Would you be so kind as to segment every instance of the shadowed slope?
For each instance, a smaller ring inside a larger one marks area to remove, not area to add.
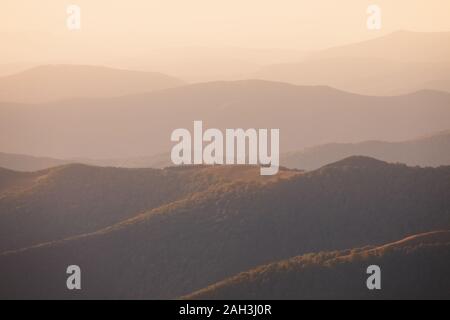
[[[448,273],[450,266],[450,231],[440,231],[412,236],[400,241],[377,247],[367,247],[342,251],[308,254],[260,267],[238,275],[186,297],[186,299],[326,299],[450,299],[450,277]],[[369,276],[365,271],[369,265],[378,265],[381,269],[381,290],[369,291],[366,286],[366,280]]]
[[[227,168],[191,167],[169,168],[163,170],[151,169],[126,169],[91,167],[83,165],[68,165],[32,173],[20,173],[1,169],[0,174],[0,251],[28,246],[42,242],[58,240],[63,238],[97,230],[119,222],[143,212],[183,198],[190,194],[206,190],[212,186],[235,180],[250,181],[267,181],[278,177],[265,179],[259,176],[259,167],[235,167]]]
[[[309,252],[328,251],[391,242],[411,234],[450,227],[450,167],[424,169],[388,164],[376,160],[360,157],[353,157],[309,173],[293,175],[289,178],[264,184],[243,181],[220,184],[177,201],[165,205],[95,233],[6,254],[0,257],[0,277],[5,286],[0,289],[0,297],[53,297],[162,298],[176,298],[190,293],[249,269]],[[74,295],[64,289],[65,275],[61,271],[74,262],[85,270],[83,291]],[[26,284],[22,279],[23,271],[28,273]]]

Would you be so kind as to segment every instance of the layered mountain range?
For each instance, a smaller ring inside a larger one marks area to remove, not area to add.
[[[156,52],[143,60],[158,57],[180,61],[164,71],[164,63],[148,63],[150,73],[141,61],[131,59],[137,71],[108,67],[69,64],[43,65],[0,77],[0,298],[73,299],[81,298],[136,299],[449,299],[450,233],[450,33],[397,32],[387,36],[317,52],[250,50],[210,51],[186,60]],[[206,128],[280,129],[281,169],[276,176],[261,176],[259,166],[171,166],[169,155],[174,143],[169,139],[174,129],[185,128],[192,132],[194,121],[201,120]],[[82,291],[68,291],[66,270],[71,264],[81,267]],[[367,290],[367,267],[373,265],[380,266],[382,290]]]
[[[279,177],[259,177],[257,168],[233,166],[203,167],[184,167],[159,170],[97,168],[84,166],[65,166],[47,171],[28,174],[4,171],[1,201],[3,246],[0,258],[1,297],[75,298],[177,298],[185,296],[254,268],[310,253],[337,251],[317,263],[341,256],[349,249],[369,246],[378,247],[412,235],[449,229],[450,167],[430,168],[414,168],[363,157],[352,157],[311,172],[284,170]],[[79,265],[83,271],[83,290],[73,294],[65,288],[65,268],[71,264]],[[421,282],[417,294],[424,297],[442,293],[434,290],[435,282]],[[432,270],[445,269],[448,255],[438,255],[433,251]],[[365,270],[351,267],[355,272],[355,281],[366,276]],[[396,296],[396,289],[387,285],[383,291],[386,296]],[[341,286],[329,281],[327,290],[341,292]],[[246,292],[236,288],[236,297],[246,297]],[[216,297],[207,289],[205,297]],[[336,266],[336,278],[343,271]],[[414,278],[409,278],[410,285],[414,286]],[[446,279],[446,272],[439,277]],[[322,297],[329,297],[325,290]]]

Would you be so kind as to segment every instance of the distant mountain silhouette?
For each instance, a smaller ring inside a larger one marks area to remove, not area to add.
[[[371,58],[410,62],[432,62],[437,63],[450,61],[450,32],[416,32],[403,30],[394,32],[387,35],[370,40],[331,48],[313,54],[316,58],[324,59],[328,58],[353,56],[355,58]]]
[[[140,70],[158,70],[186,80],[189,82],[202,82],[224,80],[236,80],[243,79],[249,74],[255,72],[260,68],[265,65],[276,63],[295,61],[304,56],[306,53],[296,50],[274,49],[263,49],[232,47],[185,46],[183,47],[177,47],[154,49],[145,53],[127,58],[122,58],[118,61],[111,61],[111,65],[117,65],[127,69]]]
[[[450,231],[442,231],[416,235],[403,240],[378,247],[366,247],[341,251],[308,254],[260,267],[241,274],[185,297],[187,299],[243,299],[248,300],[277,299],[450,299],[450,277],[447,271],[450,267]],[[381,290],[369,291],[366,286],[366,280],[369,276],[365,271],[369,265],[381,266]]]
[[[0,167],[12,170],[29,172],[41,170],[70,163],[70,161],[60,160],[62,159],[56,159],[45,157],[37,157],[26,155],[11,154],[5,153],[0,152]]]
[[[328,85],[346,91],[371,95],[394,95],[410,93],[422,89],[428,89],[450,91],[448,76],[450,72],[450,33],[420,33],[403,31],[367,41],[338,47],[313,53],[309,57],[300,59],[295,63],[276,64],[264,67],[250,77],[261,79],[287,82],[300,85]]]
[[[16,62],[18,63],[14,63],[0,64],[0,77],[1,77],[14,74],[20,72],[24,71],[33,67],[35,66],[31,63],[24,63]]]
[[[450,78],[446,77],[446,78],[436,80],[432,80],[422,85],[422,88],[428,89],[432,89],[444,91],[450,91]]]
[[[392,142],[370,141],[352,144],[338,143],[327,144],[309,148],[298,152],[293,152],[286,154],[282,157],[281,163],[287,167],[308,170],[318,169],[324,165],[350,156],[359,155],[371,157],[393,163],[403,163],[412,166],[434,167],[445,165],[450,165],[450,131],[446,131],[437,134],[403,142]]]
[[[301,151],[289,152],[281,155],[281,164],[285,167],[306,170],[315,170],[327,164],[352,156],[366,156],[392,163],[403,163],[411,166],[434,167],[450,165],[450,131],[445,131],[425,136],[415,139],[399,142],[369,141],[354,143],[331,143],[308,148]],[[64,160],[23,155],[0,153],[0,167],[13,170],[29,172],[46,169],[60,165],[76,163],[106,167],[135,168],[163,168],[173,166],[169,153],[160,154],[155,156],[117,159],[85,159],[79,158],[71,160]]]
[[[72,228],[82,222],[90,224],[102,207],[106,208],[99,217],[108,216],[117,208],[124,220],[106,228],[64,240],[26,248],[0,255],[0,297],[79,298],[175,298],[184,296],[245,271],[259,266],[312,252],[335,251],[393,242],[410,235],[450,228],[450,167],[430,168],[413,168],[362,157],[351,157],[308,173],[284,171],[283,177],[257,178],[246,178],[248,167],[172,168],[177,172],[186,172],[188,177],[200,176],[202,181],[212,181],[209,188],[192,189],[192,184],[182,182],[178,176],[173,176],[172,182],[149,177],[144,180],[155,187],[142,187],[142,171],[136,170],[86,168],[90,173],[81,175],[79,166],[67,182],[66,190],[61,190],[64,185],[47,193],[46,210],[37,211],[42,205],[24,206],[25,198],[15,202],[2,195],[0,211],[23,210],[23,218],[7,225],[20,227],[24,236],[29,234],[30,225],[44,227],[47,215],[53,216],[51,221],[72,212],[73,219],[62,219],[59,228]],[[65,270],[69,264],[77,264],[83,269],[83,290],[75,294],[65,289]],[[136,213],[152,197],[161,200],[146,212],[127,218],[122,211],[133,208]],[[110,178],[116,170],[135,175],[127,181],[135,181],[129,191],[126,183]],[[191,193],[172,202],[164,200],[175,194],[171,189],[185,185]],[[7,240],[16,236],[11,226],[0,233]],[[158,177],[167,173],[167,169],[162,171],[149,171]],[[401,290],[406,290],[415,284],[412,278]],[[430,270],[436,271],[439,265],[430,260]],[[217,177],[230,177],[227,181],[215,183]],[[100,192],[94,189],[96,182],[103,187]],[[30,200],[39,201],[37,195],[31,194]],[[87,176],[85,183],[79,182],[81,176]],[[107,192],[110,188],[121,193]],[[363,278],[365,270],[358,270]],[[30,213],[35,217],[30,224]],[[12,205],[5,210],[5,203]]]
[[[0,152],[0,167],[16,171],[29,172],[37,171],[47,169],[57,166],[77,163],[105,167],[137,168],[163,168],[173,165],[170,159],[170,154],[162,154],[154,156],[143,157],[108,159],[96,159],[78,158],[67,160],[44,157],[37,157],[33,156],[4,153]]]
[[[0,77],[0,101],[9,102],[30,103],[34,104],[76,98],[94,98],[119,96],[128,94],[152,91],[179,86],[185,84],[180,80],[160,73],[152,72],[145,72],[124,70],[95,66],[73,65],[47,65],[30,69],[16,74]]]
[[[0,151],[23,154],[42,154],[50,157],[66,159],[75,158],[107,159],[134,158],[138,155],[153,155],[169,153],[173,144],[170,140],[171,132],[179,127],[192,130],[193,120],[203,120],[205,128],[280,128],[281,153],[331,142],[356,142],[370,140],[401,141],[413,137],[450,128],[450,94],[431,91],[422,91],[407,95],[391,97],[373,97],[350,94],[327,87],[304,87],[265,81],[250,80],[246,81],[203,83],[142,94],[105,99],[81,99],[42,105],[23,105],[0,102],[0,125],[2,132],[0,139]]]

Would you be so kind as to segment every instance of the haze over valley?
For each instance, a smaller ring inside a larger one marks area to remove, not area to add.
[[[72,5],[51,0],[33,1],[17,0],[3,2],[0,14],[0,33],[3,49],[0,53],[0,299],[249,299],[450,299],[450,25],[448,0],[378,0],[376,7],[360,0],[282,1],[147,1],[78,0]],[[80,286],[71,286],[68,266],[81,271]],[[228,148],[231,133],[242,132],[240,143]],[[382,289],[367,282],[374,275]],[[228,165],[216,164],[229,155]],[[261,173],[273,169],[271,177]]]

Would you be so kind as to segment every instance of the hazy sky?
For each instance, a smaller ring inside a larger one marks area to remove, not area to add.
[[[265,48],[285,48],[307,51],[338,45],[374,37],[397,30],[428,31],[450,31],[450,0],[346,0],[342,1],[330,0],[129,0],[75,0],[71,1],[53,0],[2,0],[0,15],[0,34],[2,38],[1,64],[20,61],[53,60],[77,57],[81,59],[136,55],[152,48],[179,47],[187,46]],[[367,8],[371,4],[378,4],[383,11],[382,31],[370,31],[366,28]],[[69,3],[81,6],[82,29],[78,31],[69,31],[66,26],[66,8]]]

